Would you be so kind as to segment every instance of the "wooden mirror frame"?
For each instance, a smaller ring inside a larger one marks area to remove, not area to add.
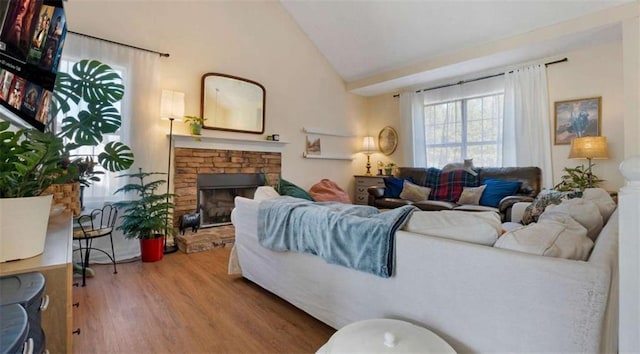
[[[260,83],[247,79],[235,76],[219,73],[206,73],[202,76],[201,85],[201,108],[200,112],[201,116],[206,119],[203,125],[204,129],[228,131],[240,132],[256,134],[263,134],[265,129],[265,116],[266,94],[265,88]],[[255,129],[238,129],[227,126],[216,126],[211,123],[210,117],[205,116],[205,100],[207,96],[206,83],[207,78],[212,77],[212,76],[241,81],[255,86],[262,91],[262,118],[260,122],[260,126]]]

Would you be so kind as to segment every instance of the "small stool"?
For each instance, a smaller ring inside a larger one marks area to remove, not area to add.
[[[333,335],[326,344],[318,350],[316,354],[345,353],[447,353],[456,354],[455,350],[441,338],[432,332],[426,329],[401,320],[385,319],[372,319],[352,323],[342,328]]]

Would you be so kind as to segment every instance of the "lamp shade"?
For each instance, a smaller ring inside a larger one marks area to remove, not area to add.
[[[373,136],[366,136],[363,138],[362,147],[362,151],[366,153],[371,153],[376,150],[376,148],[375,141]]]
[[[161,119],[173,119],[177,121],[181,121],[184,115],[184,99],[185,95],[181,92],[168,90],[162,90],[161,103]]]
[[[588,137],[574,138],[571,143],[571,148],[569,156],[570,159],[608,159],[608,153],[606,137],[600,136],[595,136],[593,137]]]

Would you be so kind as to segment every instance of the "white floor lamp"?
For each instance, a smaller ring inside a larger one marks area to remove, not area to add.
[[[172,132],[174,119],[176,121],[182,121],[184,114],[184,93],[170,90],[162,90],[161,103],[161,119],[170,121],[169,149],[168,154],[167,181],[167,195],[170,191],[171,161],[173,136]],[[167,241],[169,225],[168,214],[165,223],[165,233],[164,254],[171,253],[178,251],[177,244],[174,239],[172,247],[167,245]],[[167,203],[169,203],[169,196],[167,196]]]

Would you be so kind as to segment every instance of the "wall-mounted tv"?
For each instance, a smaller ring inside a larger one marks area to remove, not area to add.
[[[62,0],[0,0],[0,99],[1,113],[11,120],[18,122],[25,122],[42,131],[51,117],[50,104],[60,58],[66,34],[66,20]]]

